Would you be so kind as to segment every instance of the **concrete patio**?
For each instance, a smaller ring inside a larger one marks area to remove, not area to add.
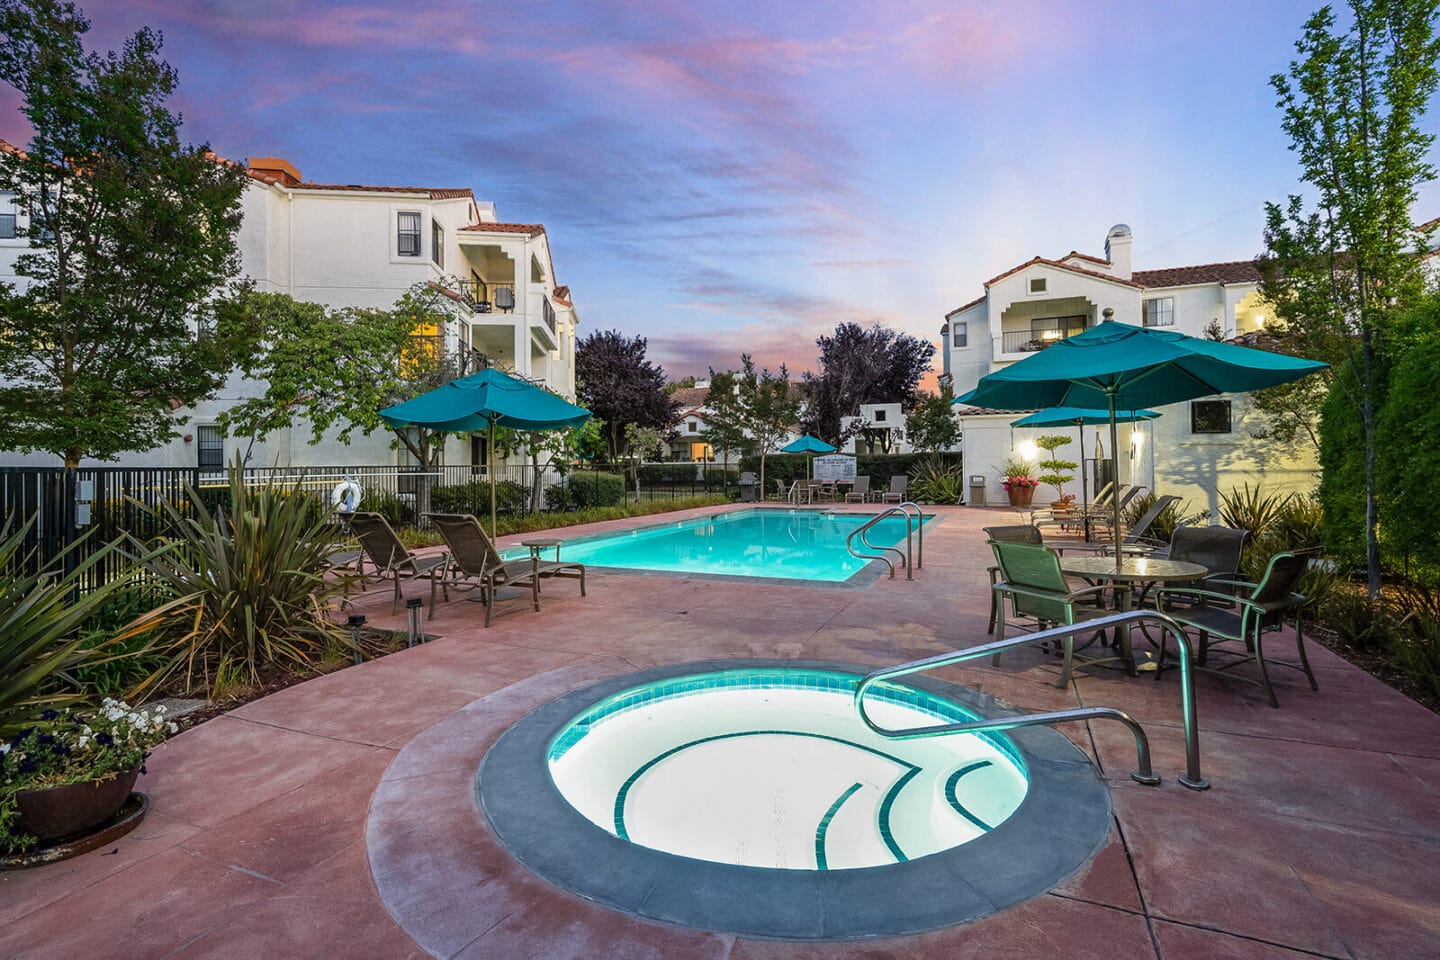
[[[1068,690],[1055,689],[1056,662],[1029,646],[1007,656],[999,668],[978,664],[940,674],[1029,710],[1108,704],[1131,712],[1149,732],[1162,787],[1133,784],[1134,747],[1125,729],[1106,722],[1060,728],[1094,758],[1115,805],[1111,842],[1088,866],[1035,899],[967,925],[902,939],[828,944],[761,941],[640,921],[563,893],[533,876],[498,846],[474,804],[470,780],[486,747],[514,720],[559,694],[609,676],[663,664],[740,657],[826,660],[888,665],[986,641],[989,558],[980,527],[1015,519],[1008,509],[941,508],[925,539],[925,565],[915,578],[844,588],[594,573],[584,600],[573,582],[547,583],[541,612],[503,609],[488,630],[479,605],[452,601],[427,627],[440,639],[273,694],[182,734],[156,752],[139,787],[151,796],[151,814],[138,830],[109,847],[64,863],[0,876],[0,956],[20,958],[406,958],[891,958],[1011,956],[1029,958],[1432,958],[1440,954],[1440,718],[1315,644],[1309,650],[1322,690],[1314,694],[1296,671],[1273,670],[1281,707],[1271,710],[1258,686],[1202,674],[1197,681],[1204,770],[1214,788],[1198,794],[1175,783],[1184,766],[1178,675],[1128,677],[1119,672],[1080,671]],[[417,818],[453,825],[454,844],[438,850],[394,832],[393,803]],[[407,743],[468,706],[463,728],[395,760]],[[358,600],[373,624],[391,624],[388,589],[372,589]],[[371,870],[385,870],[387,889],[409,892],[383,903]],[[1293,659],[1293,643],[1281,637],[1275,658]],[[630,522],[560,531],[572,536]]]

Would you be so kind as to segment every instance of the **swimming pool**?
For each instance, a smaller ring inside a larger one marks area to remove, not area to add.
[[[789,509],[750,509],[645,527],[625,532],[564,540],[563,559],[603,567],[713,575],[746,576],[843,583],[871,562],[851,555],[846,547],[846,537],[875,514]],[[865,534],[872,544],[890,546],[904,542],[907,522],[899,516],[880,521]],[[506,560],[528,557],[527,548],[509,548],[501,554]]]
[[[580,714],[552,741],[547,758],[557,790],[589,821],[621,838],[653,849],[712,862],[783,869],[832,870],[888,865],[932,854],[976,839],[1005,821],[1023,801],[1029,782],[1015,746],[1001,733],[890,742],[863,725],[854,706],[856,677],[831,671],[795,670],[718,671],[659,681],[620,692]],[[881,684],[866,698],[875,716],[900,727],[975,720],[977,715],[944,698],[897,684]]]

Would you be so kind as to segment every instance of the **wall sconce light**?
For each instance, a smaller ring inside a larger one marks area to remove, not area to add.
[[[1022,460],[1029,461],[1036,461],[1038,454],[1038,447],[1033,440],[1024,440],[1017,445],[1016,450]]]

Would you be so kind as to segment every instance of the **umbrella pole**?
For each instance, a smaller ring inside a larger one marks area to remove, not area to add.
[[[492,525],[491,530],[492,543],[497,536],[498,531],[497,520],[496,495],[496,452],[494,442],[494,418],[489,421],[487,447],[488,471],[490,475],[490,509]]]
[[[1115,540],[1116,571],[1120,570],[1123,557],[1121,527],[1120,486],[1118,468],[1118,456],[1116,410],[1116,396],[1113,389],[1107,392],[1109,407],[1109,423],[1114,494],[1112,498],[1113,516],[1113,533]]]
[[[1079,425],[1079,446],[1081,458],[1080,464],[1082,485],[1082,515],[1088,512],[1088,481],[1086,475],[1086,471],[1084,449],[1084,425],[1083,419]]]

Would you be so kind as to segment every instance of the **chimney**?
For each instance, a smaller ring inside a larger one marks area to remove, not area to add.
[[[1108,232],[1105,244],[1106,257],[1110,264],[1112,272],[1117,278],[1129,280],[1132,276],[1131,255],[1132,234],[1129,226],[1123,223],[1112,226]]]
[[[253,157],[248,160],[249,169],[254,172],[277,178],[284,186],[291,187],[299,185],[302,181],[300,173],[293,165],[283,158],[273,157]]]

